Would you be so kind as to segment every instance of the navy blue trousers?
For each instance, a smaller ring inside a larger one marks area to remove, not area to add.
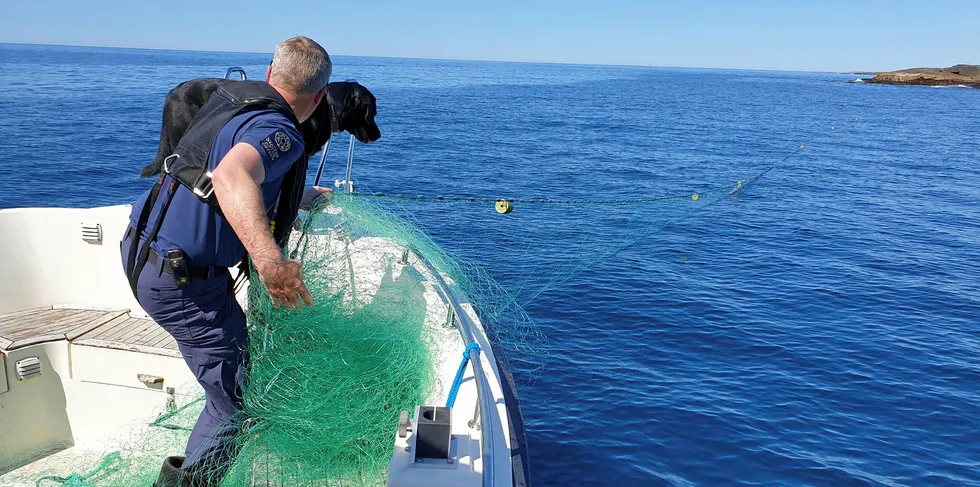
[[[239,430],[243,417],[241,405],[243,376],[246,368],[248,339],[245,314],[234,297],[228,272],[206,279],[191,279],[189,285],[178,289],[171,274],[163,272],[163,259],[158,257],[156,266],[147,263],[140,276],[137,287],[137,300],[151,318],[173,336],[186,363],[205,391],[206,404],[191,433],[182,469],[194,469],[202,475],[220,477],[234,455],[230,442]],[[132,239],[124,238],[121,245],[122,262],[125,270]]]

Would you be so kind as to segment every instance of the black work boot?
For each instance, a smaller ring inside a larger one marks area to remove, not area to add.
[[[152,487],[190,487],[194,486],[191,481],[191,477],[181,470],[185,457],[179,456],[170,456],[165,459],[157,480]]]
[[[157,480],[152,487],[216,487],[218,483],[211,478],[205,476],[203,472],[198,468],[183,469],[183,464],[186,458],[182,456],[171,456],[166,458],[164,462]]]

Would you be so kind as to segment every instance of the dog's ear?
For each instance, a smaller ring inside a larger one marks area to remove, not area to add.
[[[366,95],[366,101],[365,105],[367,108],[368,116],[372,118],[377,115],[377,104],[376,97],[372,94],[369,91]]]
[[[359,84],[355,84],[353,91],[353,106],[356,111],[356,117],[360,120],[362,119],[365,124],[369,123],[372,116],[371,108],[374,104],[374,97],[366,88]]]
[[[343,105],[346,110],[353,114],[357,110],[360,100],[359,91],[355,85],[352,89],[348,90],[345,96]]]
[[[365,123],[369,124],[373,123],[373,119],[375,115],[376,115],[372,109],[375,105],[371,99],[368,99],[363,105],[364,119]]]

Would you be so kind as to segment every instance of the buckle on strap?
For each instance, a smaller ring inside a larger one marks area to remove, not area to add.
[[[212,195],[214,191],[212,183],[212,171],[207,171],[199,177],[192,188],[191,188],[195,195],[203,199],[209,199]]]
[[[174,153],[164,159],[163,164],[163,172],[171,176],[187,186],[197,196],[202,199],[209,200],[213,194],[214,190],[212,183],[213,171],[207,171],[202,174],[191,184],[187,184],[187,182],[180,179],[176,173],[172,173],[170,170],[171,161],[181,158],[179,154]]]
[[[167,156],[164,160],[162,169],[163,173],[167,174],[171,174],[169,168],[169,164],[172,159],[178,159],[180,158],[179,154],[174,154]]]

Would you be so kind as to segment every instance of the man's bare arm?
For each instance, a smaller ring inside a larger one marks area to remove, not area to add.
[[[213,172],[212,183],[224,216],[238,236],[255,263],[260,278],[272,297],[274,305],[300,308],[300,300],[312,307],[312,299],[302,280],[301,266],[298,262],[285,259],[279,249],[270,230],[259,185],[264,181],[265,173],[261,157],[254,147],[246,143],[240,143],[232,147]]]

